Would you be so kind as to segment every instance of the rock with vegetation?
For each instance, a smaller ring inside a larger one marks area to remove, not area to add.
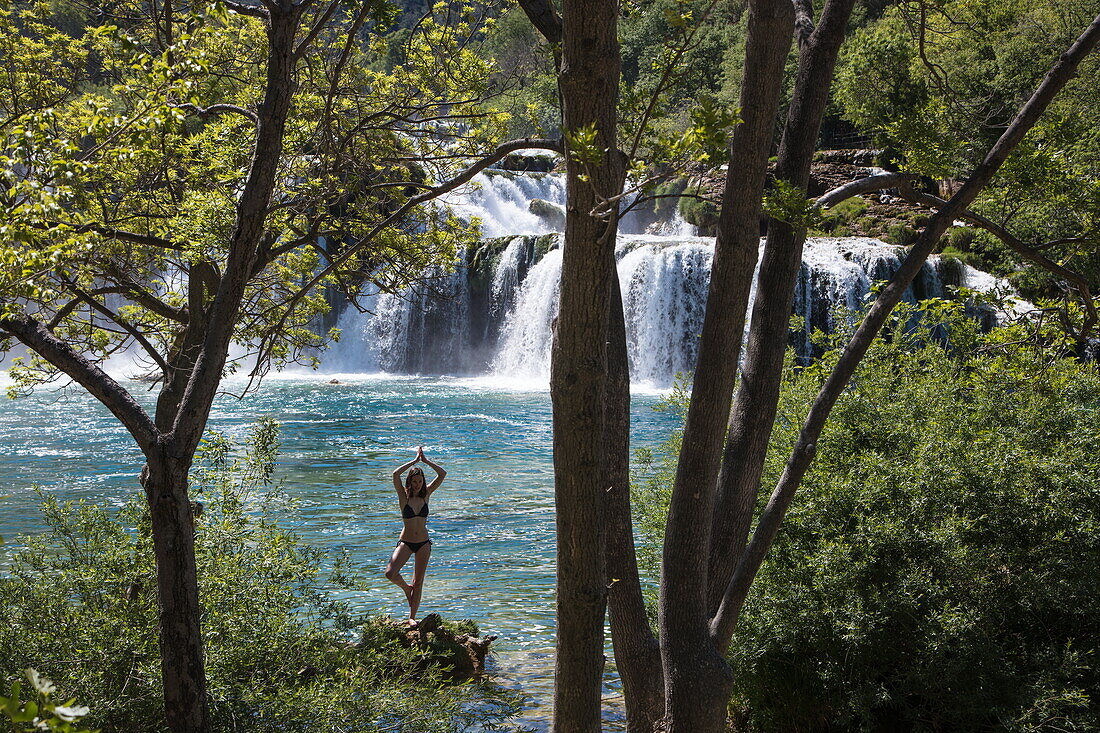
[[[518,172],[535,172],[544,173],[552,171],[557,164],[558,159],[550,155],[538,155],[515,153],[507,155],[500,163],[499,167],[506,170]]]
[[[534,198],[529,202],[529,211],[539,217],[550,228],[557,231],[564,230],[566,216],[564,207],[542,199]]]
[[[467,619],[456,622],[444,621],[439,614],[432,613],[425,616],[415,625],[385,617],[372,620],[363,630],[362,643],[370,645],[380,638],[397,641],[403,647],[415,653],[410,672],[421,672],[430,668],[437,668],[444,679],[454,682],[486,679],[485,663],[491,643],[498,637],[492,635],[481,637],[476,623]]]

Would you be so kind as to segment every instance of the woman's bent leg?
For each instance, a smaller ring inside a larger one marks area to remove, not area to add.
[[[392,582],[402,588],[408,600],[411,587],[400,574],[401,569],[407,561],[412,553],[410,549],[403,543],[399,542],[395,548],[387,565],[384,572],[385,577]]]

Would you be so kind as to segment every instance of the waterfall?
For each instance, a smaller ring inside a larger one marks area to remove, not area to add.
[[[468,343],[470,326],[470,292],[467,281],[467,269],[465,254],[450,273],[440,270],[429,272],[424,280],[399,293],[375,292],[360,299],[359,308],[348,304],[337,320],[341,338],[325,357],[326,368],[342,372],[380,372],[445,374],[469,371]]]
[[[542,378],[549,374],[553,321],[556,317],[558,308],[557,292],[561,274],[562,254],[560,247],[556,247],[547,253],[530,271],[519,293],[515,309],[506,316],[501,335],[499,350],[491,365],[494,372],[512,377],[529,378]]]
[[[618,274],[626,324],[628,354],[632,379],[663,386],[679,372],[691,372],[697,355],[698,336],[701,332],[713,250],[712,240],[701,238],[673,238],[621,236],[619,247]]]
[[[560,215],[565,190],[560,177],[550,174],[523,175],[500,172],[479,175],[476,186],[448,203],[463,217],[477,217],[487,238],[461,256],[454,268],[396,294],[379,292],[361,301],[366,313],[347,306],[338,319],[342,339],[325,357],[325,367],[339,371],[354,371],[469,375],[488,374],[523,380],[548,380],[553,321],[556,316],[562,254],[554,219]],[[714,242],[713,238],[692,236],[677,219],[653,223],[638,218],[629,226],[653,231],[662,228],[665,234],[619,234],[616,257],[623,301],[632,381],[664,387],[679,373],[693,370],[704,316]],[[889,278],[900,266],[904,250],[871,238],[811,238],[806,241],[792,309],[807,327],[792,336],[792,344],[804,360],[817,356],[809,335],[815,330],[834,332],[837,305],[856,312],[863,307],[874,283]],[[946,295],[948,284],[983,290],[1004,286],[1000,280],[960,264],[929,259],[904,297],[909,302]]]
[[[444,198],[442,202],[448,205],[460,217],[468,221],[478,219],[483,235],[490,238],[518,234],[540,234],[562,230],[531,209],[533,201],[549,204],[543,210],[560,209],[564,217],[565,189],[564,179],[561,175],[531,173],[525,174],[490,170],[476,175],[470,185]]]

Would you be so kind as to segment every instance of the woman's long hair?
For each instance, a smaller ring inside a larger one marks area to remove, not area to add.
[[[412,478],[415,475],[420,475],[421,479],[421,486],[420,490],[416,495],[423,498],[426,494],[426,480],[423,471],[420,467],[413,467],[406,476],[405,485],[406,497],[411,496],[410,491],[411,490]]]

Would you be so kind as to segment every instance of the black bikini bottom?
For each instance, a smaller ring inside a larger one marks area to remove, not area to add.
[[[427,545],[431,545],[431,539],[420,542],[411,542],[401,539],[398,544],[405,544],[414,554],[418,552],[423,546]]]

